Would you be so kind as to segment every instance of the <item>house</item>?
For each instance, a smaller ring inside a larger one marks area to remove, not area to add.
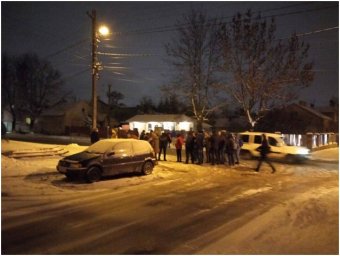
[[[336,123],[333,119],[328,116],[323,114],[313,107],[308,106],[304,102],[300,102],[291,104],[283,108],[274,109],[268,112],[264,118],[262,118],[256,126],[257,130],[269,131],[274,132],[279,131],[283,133],[292,134],[319,133],[332,132],[336,132],[338,131]]]
[[[181,114],[146,114],[142,115],[137,115],[125,121],[129,123],[131,129],[138,129],[139,134],[144,130],[147,132],[151,130],[157,130],[157,129],[173,131],[183,131],[181,130],[187,131],[194,130],[196,123],[194,119],[185,115]],[[210,125],[205,124],[206,129]]]
[[[35,132],[46,134],[61,135],[88,135],[92,124],[92,105],[87,101],[84,100],[76,102],[70,103],[66,103],[57,106],[44,112],[37,120],[35,126]],[[106,129],[107,121],[107,106],[103,101],[98,100],[97,107],[97,123],[99,128],[101,127]],[[115,120],[110,120],[114,123],[115,123]]]
[[[305,102],[302,102],[298,103],[294,103],[287,107],[287,110],[296,115],[296,118],[300,118],[305,120],[306,122],[306,127],[305,125],[306,132],[334,132],[335,127],[335,123],[333,119],[329,116],[322,113],[313,107],[310,107],[303,103]]]
[[[317,110],[321,113],[329,117],[334,121],[338,123],[339,119],[339,110],[337,106],[326,106],[322,107],[318,107]]]
[[[15,118],[12,114],[8,106],[5,106],[1,111],[2,115],[1,118],[7,130],[7,132],[11,132],[15,131],[21,133],[29,133],[30,131],[31,118],[29,117],[29,113],[28,113],[24,111],[16,111],[15,114]],[[14,121],[15,119],[15,123],[14,125]]]
[[[13,128],[12,126],[13,120],[13,118],[10,112],[6,109],[5,108],[2,112],[2,121],[4,124],[6,128],[7,132],[12,132]]]

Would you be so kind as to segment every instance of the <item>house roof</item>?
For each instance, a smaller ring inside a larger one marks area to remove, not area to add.
[[[81,106],[85,107],[85,106],[90,108],[91,104],[88,101],[84,100],[79,100],[81,101],[73,102],[67,102],[56,106],[43,112],[41,116],[44,117],[57,117],[64,116],[66,112],[75,107],[80,105]],[[106,113],[102,113],[103,109],[101,112],[100,110],[98,106],[97,113],[97,118],[100,120],[104,120],[106,117]],[[100,104],[106,105],[107,104],[101,101],[99,99],[98,102]],[[90,116],[92,116],[91,113]]]
[[[333,120],[328,116],[323,114],[316,110],[316,109],[305,106],[297,103],[293,103],[292,105],[296,106],[320,118],[326,120]]]
[[[189,122],[193,122],[194,120],[190,117],[187,116],[183,114],[146,114],[144,115],[137,115],[127,120],[127,122],[152,122],[150,121],[157,122],[182,122],[186,121]]]
[[[322,113],[336,113],[338,112],[338,108],[330,106],[324,106],[322,107],[318,107],[317,110]]]
[[[75,106],[79,104],[88,104],[88,102],[84,100],[83,101],[73,102],[69,102],[58,105],[54,107],[43,112],[41,116],[63,116],[67,111],[67,110],[71,109]]]

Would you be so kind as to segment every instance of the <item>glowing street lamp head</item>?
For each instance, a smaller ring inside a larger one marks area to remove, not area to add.
[[[101,26],[100,26],[98,30],[100,35],[105,36],[107,36],[109,34],[109,30],[108,27],[107,27],[103,25]]]

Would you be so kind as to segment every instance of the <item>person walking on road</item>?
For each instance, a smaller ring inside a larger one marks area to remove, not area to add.
[[[256,149],[259,151],[260,151],[260,156],[258,164],[256,169],[254,170],[258,172],[259,172],[261,166],[263,161],[265,161],[272,169],[272,173],[275,173],[276,171],[275,167],[273,165],[269,160],[267,157],[267,155],[270,151],[270,147],[267,139],[265,135],[266,134],[262,134],[262,139],[261,146]]]

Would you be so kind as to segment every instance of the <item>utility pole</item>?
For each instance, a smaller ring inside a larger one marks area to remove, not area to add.
[[[97,52],[97,36],[96,31],[97,27],[96,14],[96,10],[92,10],[92,13],[87,12],[87,15],[91,18],[92,22],[92,129],[98,128],[97,127],[97,98],[96,85],[96,81],[98,77],[98,73]]]

